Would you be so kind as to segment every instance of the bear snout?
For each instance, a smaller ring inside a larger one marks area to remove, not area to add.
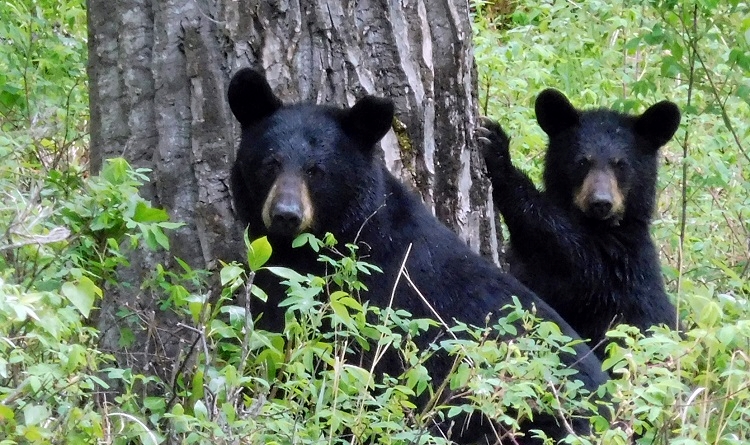
[[[589,214],[593,217],[597,219],[603,220],[609,217],[611,213],[612,207],[612,203],[611,196],[602,194],[602,195],[592,198],[592,202],[589,206]]]
[[[303,215],[301,206],[299,201],[294,200],[278,201],[272,211],[270,216],[271,222],[269,230],[274,233],[293,236],[299,233]]]
[[[604,221],[612,219],[615,220],[619,219],[624,209],[624,198],[623,193],[619,186],[616,175],[609,168],[603,169],[595,169],[589,172],[575,195],[574,200],[576,207],[589,217],[595,219]]]
[[[298,174],[281,174],[274,183],[265,201],[262,211],[262,218],[267,230],[274,234],[289,237],[293,237],[307,230],[312,226],[313,210],[307,186],[304,180]]]

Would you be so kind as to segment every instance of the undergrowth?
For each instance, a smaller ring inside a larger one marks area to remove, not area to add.
[[[181,270],[156,269],[146,285],[180,316],[194,343],[184,364],[168,383],[118,365],[109,351],[98,350],[98,333],[90,322],[118,267],[127,265],[129,248],[169,250],[168,232],[179,225],[137,194],[149,174],[120,159],[109,160],[97,175],[87,172],[86,23],[82,1],[10,1],[0,8],[0,260],[0,443],[327,443],[446,443],[436,428],[481,412],[499,421],[498,435],[517,432],[517,424],[540,409],[573,413],[592,408],[567,370],[558,367],[557,352],[569,344],[555,327],[514,306],[479,327],[450,326],[450,333],[425,351],[414,346],[414,335],[436,326],[435,321],[412,318],[402,310],[370,307],[358,276],[379,271],[357,258],[355,249],[333,251],[333,239],[300,238],[300,248],[317,248],[332,268],[330,277],[311,277],[281,268],[273,271],[289,285],[286,326],[278,332],[256,330],[250,300],[269,297],[252,285],[254,273],[264,266],[270,252],[265,240],[248,240],[247,264],[223,264],[217,292],[201,292],[214,285],[208,271],[194,270],[180,260]],[[513,137],[512,147],[533,177],[539,178],[544,139],[533,118],[533,99],[545,86],[560,88],[578,107],[601,106],[636,112],[665,97],[678,103],[685,117],[675,141],[663,150],[659,203],[653,235],[661,250],[665,277],[687,327],[683,334],[656,328],[648,337],[624,325],[609,334],[620,341],[612,345],[605,367],[617,377],[598,392],[612,399],[604,408],[617,422],[593,415],[591,437],[569,437],[569,443],[646,444],[742,444],[750,438],[750,311],[747,294],[750,257],[748,199],[750,67],[748,4],[740,2],[555,2],[473,2],[480,99],[485,113],[499,119]],[[435,354],[450,354],[454,372],[447,376],[430,376],[424,363]],[[396,355],[405,372],[394,375],[378,373],[372,363]],[[515,342],[498,341],[502,332],[517,332]]]

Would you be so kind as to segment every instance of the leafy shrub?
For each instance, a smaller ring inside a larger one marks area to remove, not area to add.
[[[269,252],[262,240],[250,243],[249,267],[225,264],[220,275],[223,288],[214,292],[210,271],[194,270],[178,259],[181,271],[158,267],[148,285],[163,298],[162,309],[179,311],[194,338],[172,383],[113,366],[112,358],[96,347],[98,333],[88,322],[116,269],[127,264],[126,250],[140,243],[152,248],[169,248],[164,232],[176,226],[137,195],[146,172],[112,159],[98,176],[89,177],[85,167],[87,153],[86,22],[83,1],[6,1],[0,11],[0,256],[0,443],[162,443],[168,439],[188,443],[359,443],[442,443],[431,425],[479,410],[498,419],[510,433],[539,406],[576,413],[588,407],[584,396],[553,355],[569,343],[555,328],[514,307],[482,327],[452,326],[450,336],[422,351],[411,338],[437,322],[411,319],[404,311],[369,306],[356,276],[378,272],[356,259],[356,251],[333,252],[331,239],[300,238],[298,242],[320,250],[333,272],[329,277],[308,277],[283,269],[275,270],[290,286],[287,323],[282,333],[256,331],[246,301],[266,296],[252,284],[253,271],[263,266]],[[610,106],[632,112],[665,97],[680,103],[685,119],[677,142],[665,150],[654,235],[662,250],[665,276],[681,308],[687,329],[682,335],[657,329],[649,338],[623,325],[609,335],[621,341],[613,345],[606,365],[618,378],[599,391],[611,395],[614,425],[595,415],[592,437],[569,437],[569,443],[628,443],[635,434],[643,444],[744,444],[750,429],[748,267],[748,128],[750,100],[747,5],[741,2],[507,1],[473,1],[480,98],[485,113],[499,118],[513,136],[513,149],[524,168],[539,177],[544,138],[532,118],[534,96],[547,85],[563,89],[578,106]],[[377,358],[387,350],[409,366],[402,376],[373,374],[371,361],[353,361],[351,352],[367,348]],[[454,370],[444,381],[433,381],[423,365],[427,357],[443,351],[453,354]],[[445,390],[457,391],[449,406],[429,403],[420,411],[413,404],[415,394],[429,401]],[[512,331],[524,327],[516,342],[498,342],[495,333]],[[143,388],[160,388],[161,394],[147,395]],[[110,392],[109,383],[120,384],[117,394]]]
[[[97,394],[109,386],[98,377],[102,365],[110,362],[111,357],[97,349],[98,332],[85,322],[103,293],[100,285],[111,277],[116,267],[127,263],[119,245],[129,237],[131,243],[144,242],[151,247],[168,246],[163,230],[178,226],[167,222],[165,211],[151,208],[137,193],[145,178],[143,170],[133,170],[122,158],[108,161],[101,174],[82,182],[76,193],[71,194],[57,182],[59,175],[30,176],[29,182],[13,186],[12,178],[0,177],[13,199],[0,203],[0,224],[9,228],[0,242],[0,379],[0,429],[7,440],[23,440],[36,443],[58,441],[61,437],[76,443],[92,442],[104,437],[108,421],[100,410]]]
[[[175,404],[164,408],[164,417],[169,420],[166,434],[188,444],[220,440],[246,440],[251,443],[444,443],[446,438],[436,437],[435,422],[458,421],[457,415],[483,412],[502,421],[512,435],[521,420],[532,416],[540,406],[550,406],[556,413],[582,408],[580,383],[569,379],[570,370],[563,369],[558,357],[559,350],[570,350],[569,342],[552,323],[541,323],[518,306],[482,329],[459,324],[449,330],[450,338],[422,351],[411,340],[436,322],[412,317],[402,310],[369,306],[358,274],[379,273],[376,268],[356,259],[356,246],[350,246],[347,255],[334,249],[335,241],[329,234],[323,241],[304,234],[295,242],[301,249],[306,244],[320,252],[320,258],[330,266],[331,274],[325,277],[304,276],[286,268],[269,267],[288,288],[288,296],[279,304],[287,308],[286,326],[280,334],[253,329],[253,315],[247,305],[235,306],[234,294],[239,291],[243,302],[267,296],[252,286],[253,270],[257,271],[270,256],[270,247],[264,237],[249,244],[249,272],[237,264],[226,264],[220,273],[224,290],[218,302],[187,300],[185,308],[203,345],[190,371],[186,368]],[[433,381],[423,362],[435,353],[449,353],[454,359],[454,371],[442,381]],[[401,375],[388,375],[377,372],[376,362],[391,359],[396,352],[406,369]],[[498,335],[505,333],[519,334],[514,343],[499,342]],[[437,403],[448,390],[456,395],[448,406]],[[421,410],[415,404],[415,395],[427,401]]]
[[[660,175],[659,209],[653,224],[654,239],[661,248],[664,273],[688,329],[682,337],[661,330],[647,339],[624,325],[609,335],[622,341],[613,347],[606,366],[623,378],[610,382],[607,390],[613,395],[615,417],[621,421],[622,431],[602,436],[606,443],[621,443],[634,432],[642,436],[639,443],[740,443],[747,437],[750,423],[743,403],[750,394],[745,382],[750,381],[747,366],[748,283],[750,251],[748,240],[748,146],[750,130],[745,123],[750,119],[748,74],[750,70],[747,5],[739,2],[657,1],[637,3],[620,1],[538,2],[475,2],[475,44],[479,74],[480,99],[485,113],[498,118],[511,134],[514,157],[533,177],[540,178],[545,138],[533,117],[533,101],[546,86],[561,89],[580,107],[605,106],[632,113],[665,98],[677,102],[683,113],[683,123],[674,142],[665,147]],[[490,7],[499,3],[505,8]]]

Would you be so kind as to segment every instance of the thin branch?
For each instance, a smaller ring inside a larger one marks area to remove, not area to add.
[[[158,445],[159,441],[157,440],[156,436],[142,421],[135,417],[129,414],[117,412],[112,412],[106,416],[118,416],[123,417],[132,421],[136,423],[141,426],[146,433],[147,433],[154,445]]]

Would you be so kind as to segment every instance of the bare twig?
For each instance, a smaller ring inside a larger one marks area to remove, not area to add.
[[[411,242],[407,247],[407,248],[394,283],[387,308],[390,310],[386,313],[386,317],[383,323],[384,325],[388,322],[393,303],[398,285],[400,281],[401,277],[405,275],[405,271],[406,263],[411,251],[412,246]],[[372,376],[376,365],[382,357],[385,352],[385,347],[381,343],[385,334],[381,333],[370,370],[370,378],[372,381]],[[390,346],[390,342],[389,344],[385,346]]]
[[[578,437],[576,433],[570,424],[567,420],[565,414],[562,409],[562,403],[559,396],[558,392],[554,384],[550,381],[548,381],[548,385],[551,389],[557,403],[560,408],[558,408],[559,419],[560,419],[567,432],[571,435]]]
[[[147,425],[137,418],[129,414],[124,413],[120,412],[112,412],[107,415],[110,416],[118,416],[123,417],[139,425],[143,428],[144,432],[146,432],[154,445],[158,445],[159,441],[157,439],[156,435],[149,429]]]
[[[244,325],[245,333],[241,347],[242,355],[241,357],[239,371],[243,372],[249,357],[250,349],[250,343],[252,332],[254,328],[253,324],[251,308],[252,289],[254,285],[255,272],[248,272],[247,280],[245,284],[245,300],[244,304],[245,314]]]
[[[24,240],[8,245],[0,246],[0,251],[9,250],[29,245],[43,245],[66,240],[70,234],[70,230],[64,227],[55,227],[47,235],[34,235],[26,236]]]

